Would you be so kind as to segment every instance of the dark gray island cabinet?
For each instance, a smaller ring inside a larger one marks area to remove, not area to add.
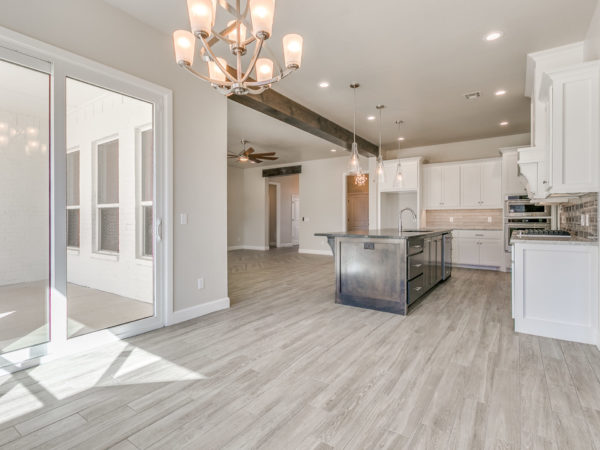
[[[452,237],[451,230],[414,230],[401,232],[391,229],[325,233],[318,233],[314,235],[327,237],[334,254],[336,277],[336,303],[406,315],[411,305],[425,294],[451,275],[452,247]]]

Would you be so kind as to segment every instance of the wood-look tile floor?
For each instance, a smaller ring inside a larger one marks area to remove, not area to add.
[[[268,252],[235,251],[230,253],[230,281],[231,309],[137,337],[107,347],[0,378],[0,445],[9,448],[100,448],[213,449],[266,448],[273,449],[472,448],[544,448],[575,449],[600,448],[600,352],[594,347],[517,334],[512,331],[509,275],[490,271],[455,270],[451,279],[422,300],[407,317],[337,305],[333,301],[333,266],[331,257],[299,255],[292,248]]]

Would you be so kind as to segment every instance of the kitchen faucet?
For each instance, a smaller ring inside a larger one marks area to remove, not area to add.
[[[417,221],[417,216],[415,212],[411,208],[407,207],[407,208],[402,209],[399,214],[399,225],[398,227],[400,235],[402,232],[403,227],[402,222],[403,213],[407,211],[409,211],[411,214],[414,221]]]

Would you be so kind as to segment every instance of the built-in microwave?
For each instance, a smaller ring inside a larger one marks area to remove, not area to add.
[[[551,210],[549,205],[537,205],[531,202],[531,200],[525,195],[512,195],[510,196],[506,196],[505,201],[505,209],[504,214],[505,218],[536,217],[551,217]]]

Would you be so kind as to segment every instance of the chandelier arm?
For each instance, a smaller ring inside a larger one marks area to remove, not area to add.
[[[180,63],[179,65],[195,76],[214,85],[227,86],[231,86],[232,84],[231,82],[223,81],[216,82],[216,81],[200,73],[195,70],[189,65],[184,63]]]
[[[250,74],[254,68],[259,55],[263,47],[264,38],[259,38],[256,44],[255,50],[251,60],[247,69],[240,82],[245,83],[248,78]],[[242,64],[238,63],[238,70],[241,70],[241,65]]]
[[[275,54],[270,47],[270,46],[265,43],[264,47],[271,57],[275,62],[281,75],[283,75],[284,71],[283,67],[280,63],[279,59]]]
[[[233,83],[237,82],[229,73],[223,65],[221,64],[216,56],[212,50],[207,44],[205,38],[200,35],[201,42],[202,42],[208,53],[211,57],[213,61],[217,66],[229,80]]]

